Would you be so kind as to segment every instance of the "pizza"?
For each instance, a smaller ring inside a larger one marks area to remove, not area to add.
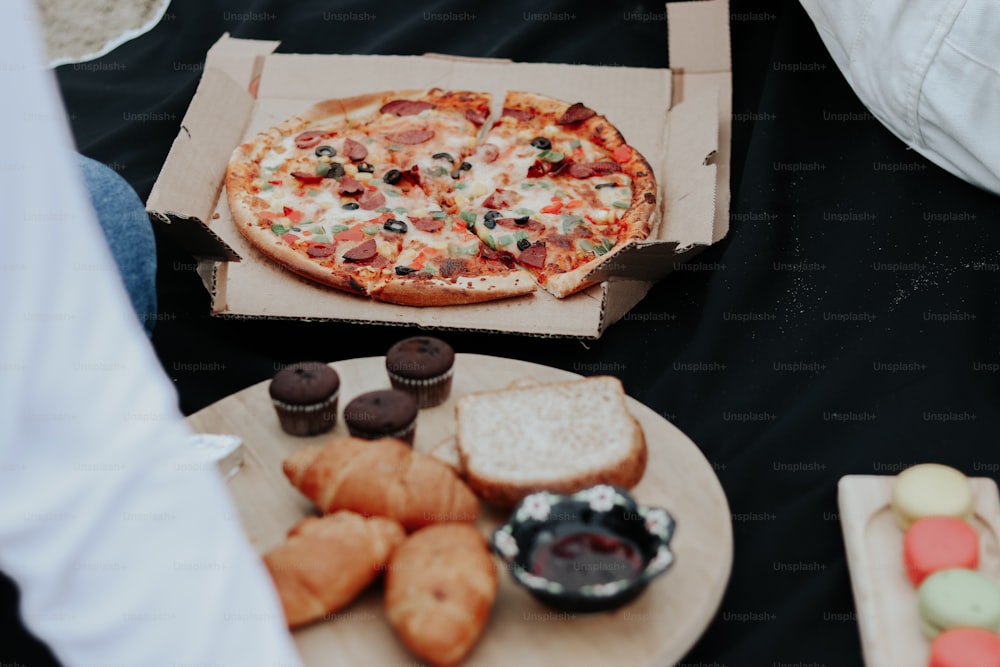
[[[657,183],[648,163],[606,118],[580,103],[568,103],[537,94],[508,92],[498,113],[491,112],[491,97],[483,92],[433,90],[393,91],[320,102],[301,114],[249,139],[233,151],[224,181],[233,222],[253,247],[282,267],[322,285],[382,301],[417,306],[468,304],[529,294],[539,286],[561,299],[598,282],[592,275],[626,247],[649,236],[657,209]]]

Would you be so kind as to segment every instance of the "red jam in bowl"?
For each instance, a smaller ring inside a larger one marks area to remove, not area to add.
[[[568,589],[573,590],[588,585],[601,584],[624,579],[631,579],[641,572],[645,564],[639,549],[630,541],[614,535],[587,531],[571,533],[538,546],[532,554],[530,570],[532,574],[560,583]]]

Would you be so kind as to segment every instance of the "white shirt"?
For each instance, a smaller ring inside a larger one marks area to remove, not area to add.
[[[0,195],[4,204],[4,239],[0,248],[0,568],[19,584],[24,622],[66,666],[120,665],[130,667],[195,665],[293,667],[300,665],[275,593],[261,561],[246,540],[224,483],[213,468],[193,464],[174,392],[133,313],[71,157],[72,143],[52,73],[45,70],[31,1],[23,0],[5,8],[0,34]]]
[[[913,149],[964,180],[1000,195],[1000,134],[997,130],[1000,117],[1000,4],[995,0],[801,0],[837,66],[870,112]]]

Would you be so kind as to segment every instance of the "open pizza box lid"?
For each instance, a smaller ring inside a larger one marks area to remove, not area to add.
[[[279,42],[234,39],[225,34],[208,52],[202,79],[146,205],[151,217],[198,260],[199,274],[210,292],[212,313],[226,317],[314,319],[586,338],[596,338],[637,304],[655,283],[728,232],[731,107],[731,65],[727,0],[667,3],[670,69],[527,63],[437,55],[407,56],[275,54]],[[250,245],[232,223],[222,184],[231,152],[240,142],[302,111],[317,101],[385,90],[433,88],[487,91],[500,100],[506,90],[530,91],[586,105],[605,115],[653,166],[660,191],[660,221],[650,238],[620,252],[594,275],[603,281],[571,297],[559,300],[541,289],[529,296],[471,305],[421,308],[377,302],[309,283],[271,262]]]

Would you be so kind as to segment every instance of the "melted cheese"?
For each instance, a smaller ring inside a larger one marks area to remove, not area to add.
[[[260,195],[269,205],[271,229],[294,245],[311,242],[338,244],[330,261],[343,262],[343,253],[367,239],[375,238],[379,254],[404,267],[416,262],[423,252],[421,271],[437,274],[437,260],[448,257],[465,257],[479,254],[481,239],[492,248],[519,254],[517,242],[573,237],[578,249],[596,256],[606,253],[618,240],[617,222],[631,204],[630,178],[623,173],[609,172],[581,179],[565,174],[526,178],[529,169],[539,160],[555,162],[565,158],[581,163],[608,161],[608,153],[591,142],[572,137],[560,126],[550,125],[539,129],[521,128],[511,119],[500,120],[477,146],[477,132],[460,114],[436,110],[427,110],[412,116],[379,115],[372,123],[322,141],[336,150],[335,157],[316,157],[314,148],[297,149],[294,135],[284,138],[262,157],[259,179]],[[304,184],[290,174],[293,170],[313,174],[319,161],[340,163],[346,175],[384,194],[385,205],[374,210],[344,209],[344,204],[359,199],[338,194],[339,181],[331,178],[316,184]],[[544,228],[521,229],[496,225],[492,230],[483,225],[487,199],[502,188],[510,204],[498,210],[501,218],[529,218]],[[382,180],[389,169],[405,170],[417,166],[424,189],[413,187],[407,192]],[[374,173],[359,172],[356,164],[345,157],[344,140],[348,136],[364,144],[369,153],[364,160],[374,166]],[[434,136],[418,144],[393,144],[386,135],[415,129],[434,129]],[[410,219],[427,216],[444,219],[444,227],[436,232],[422,232]],[[407,232],[400,234],[383,229],[385,214],[407,223]],[[365,240],[336,240],[336,233],[359,227],[365,235]],[[530,144],[538,136],[548,137],[552,146],[544,151]],[[359,264],[359,273],[392,272],[392,265],[380,270]],[[476,216],[471,234],[459,213]],[[453,159],[433,156],[447,152]],[[458,169],[464,160],[470,168]]]

